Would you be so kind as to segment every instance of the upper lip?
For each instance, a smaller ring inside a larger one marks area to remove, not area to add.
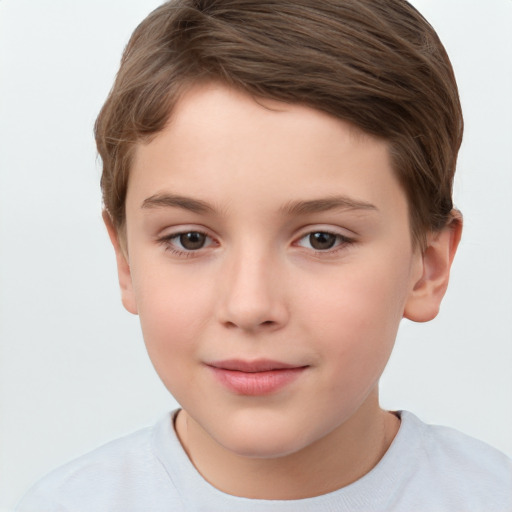
[[[261,359],[249,361],[237,359],[230,359],[228,360],[216,361],[208,363],[207,364],[212,367],[225,370],[237,371],[251,373],[298,368],[304,367],[305,365],[290,364],[278,361],[267,359]]]

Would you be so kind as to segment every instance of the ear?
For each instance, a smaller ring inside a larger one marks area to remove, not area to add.
[[[137,314],[138,313],[135,299],[127,250],[120,241],[118,232],[113,224],[110,216],[106,210],[104,210],[102,215],[111,241],[115,251],[116,257],[118,276],[121,293],[122,303],[126,310],[133,314]]]
[[[451,266],[462,234],[462,215],[456,210],[452,210],[452,220],[441,230],[427,235],[427,247],[420,256],[422,268],[421,276],[415,283],[406,303],[404,311],[404,317],[415,322],[428,322],[437,316],[440,306],[448,285]]]

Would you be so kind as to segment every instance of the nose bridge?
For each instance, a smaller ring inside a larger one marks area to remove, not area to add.
[[[221,321],[226,325],[238,327],[245,330],[253,330],[263,328],[277,327],[286,322],[287,313],[282,284],[280,268],[281,263],[279,257],[268,248],[258,243],[253,239],[245,242],[241,242],[233,247],[226,259],[222,273],[222,296],[220,302]]]

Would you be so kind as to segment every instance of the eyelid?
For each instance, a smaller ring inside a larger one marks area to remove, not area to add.
[[[219,245],[216,239],[208,230],[202,226],[185,225],[175,226],[175,229],[169,228],[163,230],[164,234],[157,235],[156,240],[157,243],[164,246],[165,250],[179,256],[190,257],[197,256],[205,250],[212,246]],[[188,233],[198,233],[204,236],[211,241],[207,245],[195,250],[183,248],[174,245],[173,242],[176,238]]]
[[[166,251],[181,257],[194,257],[199,256],[211,247],[220,246],[216,236],[211,233],[211,231],[203,226],[193,225],[181,225],[173,227],[168,227],[162,230],[164,234],[156,235],[156,242],[164,247]],[[298,235],[293,238],[292,245],[306,250],[315,254],[324,256],[331,255],[355,243],[357,235],[346,228],[322,225],[310,225],[301,229]],[[298,242],[315,233],[325,233],[337,237],[337,242],[333,247],[325,249],[319,249],[305,247]],[[209,240],[208,244],[197,249],[191,249],[181,248],[173,243],[175,239],[187,233],[199,233],[205,236]]]
[[[293,239],[298,240],[308,235],[314,233],[326,233],[342,237],[348,239],[353,239],[355,240],[358,235],[356,232],[344,227],[325,224],[311,224],[301,228],[297,230],[297,234]]]
[[[211,231],[211,230],[202,225],[192,224],[178,224],[176,225],[169,225],[164,228],[159,230],[155,237],[157,240],[164,239],[169,239],[173,237],[188,233],[195,232],[203,234],[213,239],[217,238]]]
[[[316,226],[307,226],[307,228],[302,229],[300,235],[294,238],[293,245],[311,251],[315,254],[320,255],[331,255],[345,248],[350,245],[353,245],[356,241],[356,234],[350,231],[350,235],[345,232],[350,230],[321,225]],[[315,233],[323,233],[338,237],[338,242],[333,247],[324,250],[312,248],[305,247],[299,244],[300,241]]]

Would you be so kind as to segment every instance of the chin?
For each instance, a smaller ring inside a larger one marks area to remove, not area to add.
[[[299,422],[287,421],[266,421],[260,417],[260,421],[251,422],[248,426],[247,422],[232,422],[227,426],[219,431],[211,433],[212,437],[226,450],[241,457],[267,459],[285,457],[300,451],[316,441],[314,434],[304,430],[304,425]]]
[[[232,437],[225,443],[221,443],[225,449],[240,457],[256,459],[274,459],[288,456],[301,450],[304,446],[295,439],[283,439],[283,436],[276,436],[272,439],[267,437],[257,436],[249,436],[245,435],[240,437],[240,439],[236,439]]]

